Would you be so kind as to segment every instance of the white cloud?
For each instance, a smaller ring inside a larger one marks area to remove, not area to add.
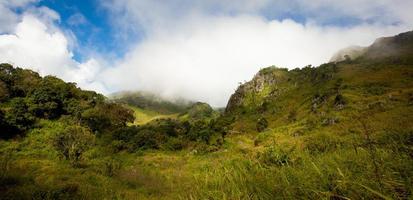
[[[67,81],[77,82],[80,87],[87,89],[92,89],[101,92],[107,92],[100,82],[94,79],[99,73],[101,69],[98,61],[92,58],[84,63],[79,63],[73,59],[73,55],[69,48],[69,42],[65,35],[56,27],[51,24],[53,20],[60,19],[55,15],[53,11],[47,9],[40,12],[47,14],[38,16],[30,14],[25,14],[20,22],[17,24],[13,33],[0,35],[0,63],[6,62],[14,64],[18,66],[31,69],[38,72],[42,75],[55,75]],[[45,18],[46,22],[41,20]]]
[[[235,14],[231,15],[225,15],[211,14],[211,7],[217,6],[223,9],[230,8],[228,0],[213,4],[199,6],[200,2],[196,1],[192,6],[185,5],[186,0],[176,0],[172,7],[169,3],[164,4],[159,1],[135,1],[123,0],[111,5],[115,12],[122,12],[122,22],[119,26],[129,27],[133,24],[143,26],[146,34],[145,39],[138,44],[122,59],[115,63],[114,67],[104,73],[104,79],[114,90],[148,90],[172,97],[178,96],[210,103],[215,106],[224,106],[239,82],[250,79],[260,68],[272,65],[291,68],[302,67],[308,64],[318,65],[329,60],[336,51],[350,45],[368,45],[378,37],[391,35],[408,30],[411,26],[404,23],[394,24],[385,22],[365,23],[350,27],[328,26],[322,26],[312,20],[304,25],[290,20],[268,20],[259,16],[258,10],[272,2],[263,1],[259,6],[247,11],[242,7],[233,7]],[[323,8],[322,4],[329,1],[318,0],[307,12],[315,13]],[[359,3],[360,11],[350,14],[355,16],[362,15],[364,11],[372,11],[366,4]],[[334,10],[352,4],[338,3],[327,6]],[[307,2],[298,5],[293,2],[290,7],[300,7],[307,6]],[[182,10],[173,9],[182,5]],[[405,20],[395,15],[398,21]],[[287,2],[279,1],[281,5]]]
[[[76,13],[70,16],[67,21],[69,25],[74,26],[76,26],[88,24],[88,21],[84,15],[78,12],[79,13]]]
[[[14,9],[20,8],[21,9],[25,9],[35,2],[37,2],[37,0],[0,0],[0,34],[10,32],[14,29],[16,24],[17,24],[21,17],[21,16],[14,11]]]
[[[413,1],[409,0],[344,0],[346,1],[338,0],[314,0],[310,1],[292,0],[275,1],[280,2],[287,7],[289,7],[288,5],[294,5],[294,7],[290,7],[296,9],[297,11],[313,17],[320,20],[328,20],[329,18],[352,17],[357,19],[374,21],[380,23],[385,23],[389,24],[397,22],[412,25],[413,15],[411,11],[413,7]]]
[[[332,28],[326,28],[310,25],[304,26],[289,20],[281,21],[267,21],[260,18],[243,16],[245,17],[236,17],[209,19],[207,23],[202,23],[197,26],[189,28],[182,32],[170,32],[162,34],[155,38],[150,37],[140,44],[112,69],[107,71],[106,81],[118,89],[138,89],[155,91],[168,96],[181,96],[197,100],[206,101],[217,106],[225,105],[228,98],[240,81],[248,80],[262,67],[273,65],[291,68],[302,67],[308,64],[318,65],[329,60],[331,55],[338,49],[343,48],[351,44],[368,45],[374,38],[384,35],[389,35],[402,31],[402,28],[389,27],[361,26],[349,29]]]
[[[16,27],[14,34],[5,34],[0,36],[0,49],[1,61],[5,62],[7,61],[16,63],[18,65],[29,67],[43,74],[52,74],[62,76],[66,70],[63,70],[76,63],[71,60],[72,55],[67,48],[67,41],[64,35],[59,32],[55,32],[49,33],[47,26],[33,16],[27,14]]]

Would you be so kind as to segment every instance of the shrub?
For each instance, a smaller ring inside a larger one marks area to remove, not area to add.
[[[9,96],[10,96],[9,91],[7,87],[6,83],[4,83],[4,82],[0,80],[0,102],[8,100]]]
[[[288,153],[280,148],[279,148],[275,146],[271,146],[271,147],[266,148],[264,152],[260,154],[259,155],[259,160],[263,163],[267,165],[272,165],[281,166],[288,165],[290,160],[290,158],[289,153]]]
[[[19,132],[17,133],[21,133],[27,130],[32,126],[35,121],[35,118],[29,110],[29,106],[25,100],[24,98],[14,98],[11,103],[11,107],[6,113],[5,117],[8,124],[13,127]]]
[[[185,143],[182,138],[178,138],[170,137],[167,142],[163,145],[162,144],[163,149],[174,151],[176,150],[180,150],[184,148],[185,147]]]
[[[199,120],[191,124],[190,130],[189,131],[187,135],[188,138],[193,141],[198,141],[207,143],[208,142],[210,137],[213,133],[213,130],[211,130],[210,125],[207,121]]]
[[[260,118],[257,122],[256,126],[256,130],[259,132],[261,132],[265,130],[268,126],[268,121],[264,118]]]
[[[105,104],[100,104],[94,107],[83,112],[81,116],[84,122],[92,131],[96,132],[101,133],[105,131],[112,131],[119,128],[126,126],[128,122],[133,122],[134,118],[133,111],[118,104],[112,103],[103,103]]]
[[[18,133],[18,129],[17,131],[16,127],[11,126],[6,120],[4,112],[1,109],[0,112],[0,128],[1,132],[0,137],[2,139],[9,139],[16,135]]]
[[[55,136],[54,141],[54,145],[56,149],[61,155],[65,159],[70,161],[73,166],[77,166],[82,157],[83,153],[89,149],[94,143],[94,139],[95,139],[93,134],[91,134],[89,130],[83,127],[77,125],[73,125],[68,127],[62,132]]]
[[[343,105],[346,105],[346,101],[344,97],[340,94],[336,95],[336,96],[334,100],[334,106],[339,109],[341,109],[345,106]]]

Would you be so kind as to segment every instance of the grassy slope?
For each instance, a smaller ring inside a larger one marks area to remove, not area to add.
[[[145,124],[155,119],[168,118],[176,118],[178,114],[179,113],[173,114],[163,114],[156,111],[145,109],[139,108],[134,106],[128,105],[129,106],[126,106],[134,111],[135,119],[134,123],[132,124],[139,125]]]

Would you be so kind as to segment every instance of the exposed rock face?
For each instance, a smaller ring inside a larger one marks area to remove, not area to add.
[[[227,113],[232,111],[237,107],[241,106],[245,97],[245,95],[249,92],[251,92],[258,93],[262,91],[266,85],[272,85],[277,83],[277,78],[274,73],[278,69],[274,67],[270,67],[261,70],[255,75],[251,81],[245,83],[240,85],[235,92],[230,98],[225,111]]]

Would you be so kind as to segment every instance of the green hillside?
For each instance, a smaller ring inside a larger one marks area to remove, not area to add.
[[[149,92],[123,92],[117,93],[110,95],[110,99],[115,102],[120,103],[127,104],[139,108],[143,110],[153,111],[160,114],[174,114],[184,112],[192,103],[188,101],[182,99],[170,100]]]
[[[176,104],[145,95],[122,95],[108,99],[96,93],[79,89],[72,83],[66,83],[54,77],[41,77],[33,72],[2,63],[0,70],[0,124],[1,128],[0,151],[0,199],[412,199],[413,190],[413,31],[395,36],[378,40],[356,57],[344,56],[344,61],[327,63],[317,67],[308,66],[300,69],[289,70],[272,66],[259,71],[252,80],[241,85],[231,97],[224,112],[219,114],[206,103]]]
[[[138,125],[142,125],[147,123],[151,121],[156,119],[171,118],[173,119],[176,118],[179,113],[171,114],[166,114],[160,113],[156,111],[145,109],[144,109],[134,106],[126,104],[125,106],[129,108],[134,111],[135,120],[134,120],[133,124]]]

